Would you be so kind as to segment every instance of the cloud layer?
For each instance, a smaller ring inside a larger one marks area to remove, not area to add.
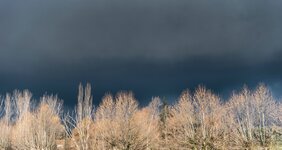
[[[106,91],[116,91],[121,88],[134,90],[139,98],[146,99],[158,94],[169,97],[177,95],[184,88],[191,88],[200,83],[206,84],[220,93],[226,89],[246,83],[252,85],[259,81],[273,83],[280,82],[279,78],[282,74],[280,57],[282,56],[282,19],[281,1],[252,0],[217,0],[213,1],[205,0],[121,0],[117,1],[105,0],[59,0],[37,1],[33,0],[21,1],[11,1],[5,0],[0,2],[0,83],[2,87],[2,92],[16,88],[30,88],[37,93],[44,91],[62,93],[62,97],[68,99],[75,97],[73,93],[79,81],[88,81],[92,82],[99,98]]]

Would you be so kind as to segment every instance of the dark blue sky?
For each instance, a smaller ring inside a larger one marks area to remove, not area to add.
[[[233,89],[238,89],[246,84],[252,87],[264,81],[273,91],[276,96],[281,96],[282,77],[282,1],[256,0],[121,0],[114,1],[110,0],[47,0],[43,1],[33,0],[1,0],[0,5],[0,93],[10,92],[14,89],[30,89],[37,98],[46,92],[57,94],[70,106],[75,103],[78,83],[90,82],[93,87],[94,100],[98,103],[103,95],[107,92],[115,93],[121,90],[132,90],[142,104],[147,103],[152,96],[160,96],[172,101],[186,88],[193,89],[199,84],[203,84],[217,93],[223,96],[229,95]]]

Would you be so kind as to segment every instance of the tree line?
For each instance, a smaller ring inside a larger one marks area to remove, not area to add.
[[[183,91],[176,102],[170,106],[158,97],[154,97],[148,105],[144,107],[140,107],[132,92],[120,92],[114,96],[110,94],[106,94],[98,106],[92,104],[91,86],[88,83],[85,87],[79,85],[77,104],[74,112],[64,112],[62,105],[62,101],[57,96],[51,95],[43,95],[39,101],[32,100],[32,94],[28,90],[20,91],[16,90],[11,94],[7,93],[6,95],[1,97],[0,106],[0,149],[15,150],[54,150],[58,149],[75,150],[156,150],[160,149],[167,150],[189,149],[194,150],[215,150],[232,149],[236,150],[269,149],[282,149],[282,104],[272,96],[271,92],[265,85],[261,84],[253,91],[244,86],[241,91],[233,93],[228,100],[224,101],[217,95],[204,87],[200,86],[192,93],[187,90]]]

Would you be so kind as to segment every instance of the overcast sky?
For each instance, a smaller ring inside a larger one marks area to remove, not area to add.
[[[141,103],[147,103],[152,96],[160,96],[172,101],[186,88],[193,89],[199,84],[203,84],[222,96],[228,95],[234,89],[238,89],[246,84],[252,87],[261,82],[265,82],[277,96],[281,96],[282,84],[282,1],[276,0],[23,0],[1,0],[0,5],[0,93],[10,92],[14,89],[30,89],[36,97],[45,93],[51,93],[58,94],[60,98],[64,99],[67,105],[73,105],[77,94],[77,87],[80,82],[84,83],[89,82],[93,85],[94,100],[98,103],[103,95],[107,92],[115,93],[120,90],[132,90]]]

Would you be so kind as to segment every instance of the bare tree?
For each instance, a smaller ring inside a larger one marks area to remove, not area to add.
[[[24,115],[30,111],[30,106],[32,94],[27,90],[25,90],[22,92],[18,90],[15,90],[13,96],[13,97],[15,104],[15,109],[17,117],[17,120],[21,120],[24,116]]]
[[[152,99],[152,100],[148,106],[140,110],[135,114],[133,123],[139,131],[140,135],[139,134],[140,144],[142,148],[143,146],[143,149],[158,149],[160,146],[160,122],[161,102],[160,98],[156,97]]]
[[[185,148],[192,149],[221,149],[225,146],[224,143],[224,133],[225,131],[222,125],[223,115],[224,113],[219,98],[215,95],[211,93],[211,91],[207,90],[203,87],[199,87],[196,91],[192,97],[186,90],[181,96],[177,104],[172,108],[172,117],[169,118],[169,130],[171,134],[170,142],[173,149],[181,149]]]
[[[279,106],[275,101],[272,96],[270,92],[264,85],[260,85],[253,93],[245,87],[240,94],[234,94],[227,104],[229,109],[228,111],[233,120],[229,130],[230,131],[229,135],[233,137],[231,138],[234,146],[236,146],[241,149],[250,148],[259,148],[257,147],[266,148],[266,147],[270,148],[276,145],[277,140],[276,137],[277,127],[281,127],[281,123],[279,119],[280,114],[279,111]]]
[[[170,146],[168,139],[168,118],[169,118],[171,114],[170,113],[171,108],[165,100],[162,100],[161,103],[159,118],[159,127],[160,137],[160,141],[161,145],[165,146],[166,148],[167,146],[168,143]]]
[[[188,91],[184,91],[186,92],[183,92],[179,99],[179,101],[172,107],[171,111],[171,115],[172,115],[168,120],[168,128],[170,137],[169,138],[169,146],[174,149],[187,148],[191,148],[195,147],[193,143],[196,143],[196,131],[194,123],[195,122],[194,117],[193,111],[192,98]]]
[[[6,95],[5,99],[2,99],[0,105],[0,109],[3,109],[4,111],[0,111],[1,112],[2,112],[2,115],[0,119],[0,148],[3,149],[7,149],[11,147],[10,135],[11,133],[11,117],[13,112],[12,111],[11,97],[10,94],[6,94]]]
[[[138,150],[139,149],[146,149],[150,144],[150,140],[147,134],[140,133],[145,130],[141,128],[136,121],[139,115],[144,115],[145,111],[139,114],[138,109],[138,104],[132,93],[123,92],[116,95],[115,101],[110,95],[105,96],[101,104],[98,108],[96,114],[95,125],[96,139],[102,144],[98,144],[103,147],[100,149],[125,149],[129,150],[134,149]],[[150,130],[146,132],[151,132]],[[153,123],[152,124],[150,127],[152,127]],[[150,120],[150,116],[148,119]]]
[[[11,95],[10,94],[6,94],[5,103],[4,112],[5,110],[5,115],[4,120],[5,124],[10,125],[11,123],[12,116],[14,112],[13,111],[13,107],[12,109],[13,105],[13,102],[11,98]]]
[[[76,149],[81,150],[88,150],[92,148],[93,147],[91,143],[91,136],[90,131],[91,133],[91,127],[93,124],[93,112],[92,98],[91,91],[91,85],[89,84],[86,85],[85,90],[82,85],[81,83],[79,86],[78,97],[78,101],[76,109],[75,116],[67,115],[64,121],[66,128],[66,132],[69,137],[71,137],[72,142],[75,146]]]
[[[49,150],[56,149],[56,139],[64,130],[61,124],[59,115],[61,108],[61,103],[59,99],[55,96],[48,96],[44,95],[41,99],[39,106],[34,112],[27,112],[21,116],[21,120],[18,121],[14,127],[13,138],[13,145],[14,149],[35,149],[33,150],[40,149]]]

